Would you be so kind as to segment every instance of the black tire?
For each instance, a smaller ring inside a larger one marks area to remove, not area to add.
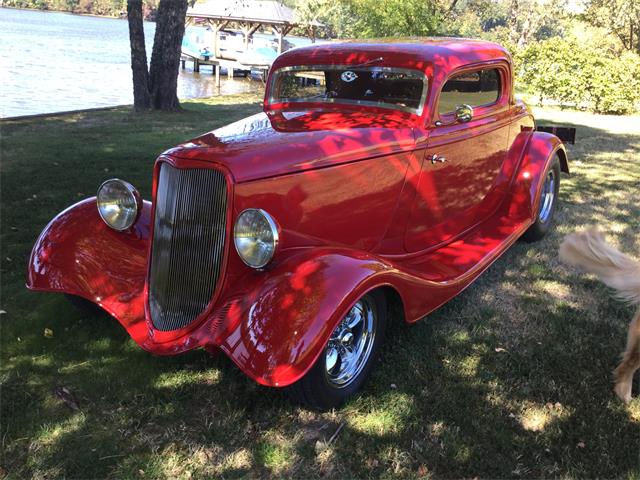
[[[544,175],[544,182],[548,182],[551,174],[553,177],[553,184],[551,189],[553,194],[551,198],[551,204],[545,206],[545,188],[543,185],[543,191],[538,210],[536,214],[536,220],[527,230],[523,235],[522,239],[527,242],[534,242],[542,239],[551,229],[553,225],[553,219],[557,205],[560,182],[560,175],[561,171],[559,158],[556,154],[556,156],[549,166]]]
[[[74,295],[68,294],[64,294],[65,298],[80,312],[87,315],[96,316],[104,312],[102,308],[96,304],[82,297]]]
[[[385,337],[385,333],[389,315],[386,297],[382,291],[372,291],[360,298],[356,304],[334,331],[334,335],[343,323],[349,318],[349,314],[360,304],[365,305],[372,310],[375,326],[375,333],[371,341],[371,348],[367,357],[362,361],[362,365],[356,374],[340,387],[331,379],[331,375],[327,370],[327,354],[329,350],[331,339],[313,366],[305,376],[287,388],[287,392],[293,401],[315,410],[324,411],[340,406],[360,389],[371,372]]]

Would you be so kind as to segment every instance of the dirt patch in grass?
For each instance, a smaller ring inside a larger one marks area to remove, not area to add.
[[[202,351],[169,358],[152,357],[139,349],[112,318],[79,314],[59,295],[30,293],[24,289],[25,266],[32,245],[44,225],[65,206],[93,193],[102,180],[116,176],[132,181],[147,198],[151,189],[151,168],[158,153],[176,143],[260,110],[258,97],[238,96],[186,103],[184,113],[135,115],[125,108],[0,123],[2,304],[0,357],[2,450],[0,467],[14,478],[91,477],[101,478],[366,477],[640,477],[640,405],[636,380],[635,399],[625,407],[612,395],[612,370],[623,347],[632,309],[612,298],[609,291],[594,279],[558,264],[556,251],[563,235],[596,222],[616,245],[640,258],[640,123],[637,117],[608,117],[556,110],[538,110],[539,122],[576,125],[578,142],[569,148],[572,176],[563,180],[555,230],[539,244],[516,244],[463,294],[415,326],[397,328],[385,346],[382,359],[362,394],[338,411],[318,415],[293,405],[277,390],[260,387],[242,375],[224,356],[212,358]],[[60,395],[63,386],[80,408],[76,412]]]

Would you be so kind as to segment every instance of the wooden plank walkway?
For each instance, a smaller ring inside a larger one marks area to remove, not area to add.
[[[269,67],[264,65],[245,65],[233,60],[224,59],[220,59],[213,57],[196,57],[183,51],[181,55],[181,63],[182,69],[186,69],[186,62],[190,60],[193,64],[193,72],[200,72],[200,65],[213,66],[212,72],[215,76],[216,87],[220,88],[220,69],[225,68],[227,72],[228,78],[233,78],[234,74],[234,70],[257,70],[261,71],[263,81],[265,81]]]

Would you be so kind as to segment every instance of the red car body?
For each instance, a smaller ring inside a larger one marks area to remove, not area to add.
[[[328,44],[287,51],[274,62],[267,85],[277,69],[303,65],[361,65],[383,59],[386,66],[418,70],[428,78],[425,104],[420,114],[384,108],[306,103],[274,103],[265,95],[264,112],[203,135],[163,153],[155,163],[152,202],[145,202],[136,224],[124,232],[107,227],[97,212],[95,196],[60,212],[44,229],[33,249],[28,270],[28,288],[35,290],[65,292],[93,301],[115,317],[142,348],[156,354],[171,355],[201,347],[225,352],[246,375],[267,386],[286,386],[301,378],[321,355],[334,328],[361,295],[380,287],[408,323],[417,321],[462,291],[527,230],[536,218],[544,174],[551,160],[559,156],[563,171],[568,172],[566,152],[556,136],[535,131],[533,117],[527,106],[513,97],[512,64],[508,53],[496,44],[472,40],[438,39],[412,42]],[[148,300],[148,283],[159,168],[165,162],[178,169],[214,169],[223,173],[227,186],[227,216],[221,273],[207,307],[185,327],[167,331],[154,328]],[[472,120],[460,124],[438,116],[439,91],[450,76],[481,66],[493,66],[500,72],[502,87],[496,103],[475,109]],[[272,262],[261,270],[244,265],[233,247],[233,224],[239,213],[248,208],[266,209],[277,221],[281,241]]]

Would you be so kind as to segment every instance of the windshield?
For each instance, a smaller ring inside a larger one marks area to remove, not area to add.
[[[423,109],[427,90],[427,81],[424,73],[417,70],[388,67],[363,67],[343,65],[333,65],[331,66],[306,66],[284,67],[274,72],[271,81],[269,99],[269,104],[300,102],[353,104],[397,109],[420,115]]]

